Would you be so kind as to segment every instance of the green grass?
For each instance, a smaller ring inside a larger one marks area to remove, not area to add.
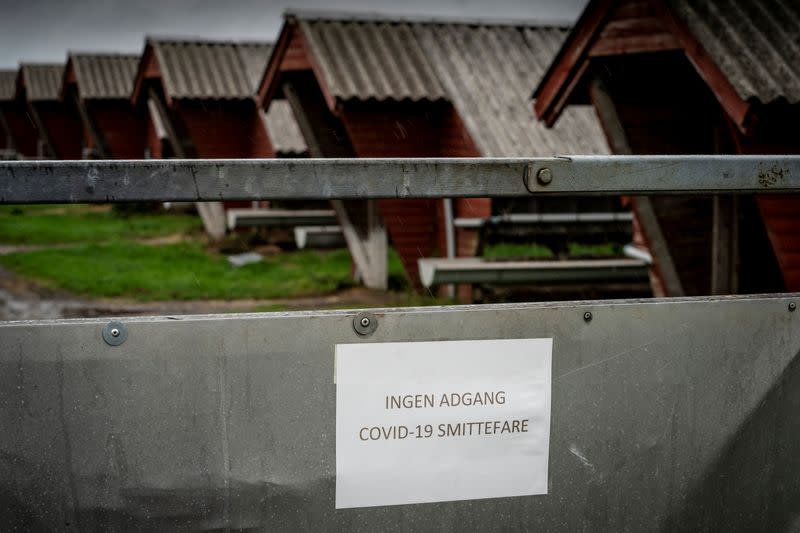
[[[102,244],[90,244],[60,249],[51,249],[17,253],[0,257],[0,263],[8,269],[52,287],[56,287],[89,297],[131,297],[141,301],[207,299],[257,299],[284,298],[328,293],[352,284],[350,256],[345,249],[328,252],[306,251],[286,252],[265,258],[261,262],[238,268],[231,267],[224,256],[207,253],[199,243],[185,243],[155,246],[119,242]]]
[[[165,214],[139,214],[124,216],[110,210],[100,210],[92,209],[87,206],[38,206],[0,206],[0,243],[9,244],[39,244],[96,243],[129,239],[151,238],[178,233],[183,233],[202,227],[199,217],[189,215]]]
[[[483,257],[491,259],[549,259],[554,257],[553,253],[548,247],[534,243],[528,244],[502,243],[489,245],[484,248]]]
[[[592,244],[568,243],[568,255],[571,257],[592,257],[596,258],[605,257],[617,257],[622,255],[622,245],[615,243]]]

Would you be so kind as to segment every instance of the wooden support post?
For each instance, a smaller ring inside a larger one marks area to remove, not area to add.
[[[47,159],[60,159],[59,154],[55,151],[55,146],[36,108],[35,104],[29,102],[28,107],[29,116],[33,121],[36,128],[39,139],[39,145],[38,156]]]
[[[647,197],[635,197],[633,202],[635,215],[646,237],[649,248],[655,264],[664,286],[663,291],[667,294],[661,294],[660,284],[651,282],[655,296],[682,296],[684,292],[676,269],[651,199]],[[590,98],[603,128],[613,154],[630,155],[632,151],[615,105],[604,83],[598,78],[594,78],[589,87]]]
[[[735,294],[738,290],[738,198],[734,196],[714,195],[713,200],[712,242],[711,287],[711,294],[717,295],[728,294]]]
[[[16,150],[16,146],[8,123],[1,109],[0,111],[0,128],[2,128],[5,133],[6,138],[5,143],[6,147],[12,150]]]
[[[356,274],[367,288],[385,290],[388,286],[388,240],[386,228],[381,217],[376,200],[351,200],[347,201],[335,200],[332,205],[337,214],[345,239],[356,269]],[[283,92],[290,106],[308,146],[311,157],[356,157],[341,123],[329,110],[313,79],[300,77],[285,81],[282,86]]]
[[[101,131],[95,125],[85,105],[81,100],[78,94],[74,90],[72,91],[73,100],[84,127],[88,132],[93,141],[94,147],[99,159],[111,159],[110,151]]]
[[[152,86],[149,91],[148,108],[157,131],[162,130],[166,135],[176,157],[180,159],[187,159],[187,153],[163,102]],[[224,207],[221,202],[196,202],[195,205],[203,223],[205,231],[213,241],[218,241],[224,238],[226,231],[226,221]]]

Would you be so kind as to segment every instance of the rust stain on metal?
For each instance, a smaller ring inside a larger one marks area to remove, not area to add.
[[[776,165],[768,169],[759,171],[758,180],[760,185],[765,188],[769,188],[775,185],[784,179],[785,175],[789,173],[789,170]]]

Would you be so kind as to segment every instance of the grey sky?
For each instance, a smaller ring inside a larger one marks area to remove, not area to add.
[[[0,0],[0,68],[15,68],[20,61],[64,61],[67,50],[86,51],[141,52],[145,35],[201,37],[205,38],[274,40],[281,25],[282,14],[285,9],[341,10],[402,15],[514,20],[571,21],[579,14],[586,0],[337,0],[235,0],[227,2],[216,0]]]

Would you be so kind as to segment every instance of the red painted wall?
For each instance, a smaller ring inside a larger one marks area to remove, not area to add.
[[[195,147],[197,158],[261,158],[274,157],[274,152],[261,119],[257,113],[255,103],[251,101],[236,102],[224,101],[175,101],[173,109]]]
[[[110,157],[117,159],[143,159],[147,138],[145,116],[141,113],[137,112],[128,101],[112,100],[110,101],[91,101],[86,103],[87,110],[97,128],[103,137],[110,151]]]
[[[16,150],[23,155],[27,157],[35,157],[37,153],[38,135],[34,123],[28,115],[25,109],[14,103],[9,102],[1,104],[4,117],[9,126],[14,142]]]
[[[82,159],[83,141],[83,127],[76,110],[59,102],[36,102],[34,106],[50,139],[53,143],[57,158],[67,160]]]
[[[359,103],[344,104],[340,116],[358,157],[473,157],[479,154],[456,112],[449,103],[411,103],[385,102]],[[414,285],[420,287],[417,258],[445,254],[445,239],[440,202],[432,200],[380,200],[379,205],[391,239],[402,261],[407,274]],[[456,216],[490,216],[491,205],[489,199],[459,199],[454,202]],[[477,247],[478,235],[476,231],[459,229],[457,235],[458,255],[473,256]]]

